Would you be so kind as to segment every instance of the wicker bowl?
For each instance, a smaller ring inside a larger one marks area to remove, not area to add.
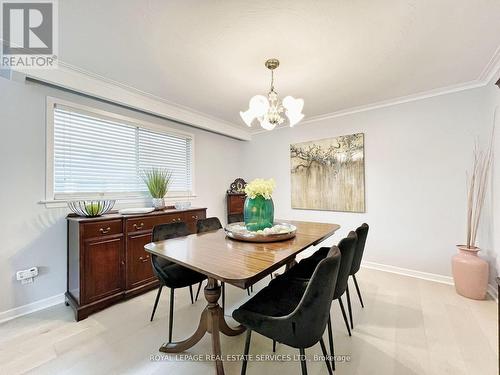
[[[84,200],[80,201],[73,201],[66,203],[72,212],[79,216],[88,217],[96,217],[105,214],[111,210],[115,204],[115,200]]]

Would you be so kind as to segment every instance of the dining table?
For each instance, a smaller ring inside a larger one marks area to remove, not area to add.
[[[283,266],[290,268],[295,262],[295,257],[302,251],[323,241],[334,234],[340,228],[339,224],[299,221],[275,220],[281,223],[289,223],[296,227],[296,236],[285,241],[273,242],[250,242],[235,240],[228,237],[224,229],[222,229],[155,242],[145,245],[145,250],[154,255],[176,263],[207,276],[207,283],[204,289],[204,294],[207,304],[201,315],[197,329],[189,338],[178,342],[167,342],[162,345],[159,350],[165,353],[177,353],[185,351],[197,344],[207,333],[211,334],[212,352],[217,375],[224,374],[223,360],[220,343],[220,333],[229,336],[239,335],[245,331],[244,326],[230,327],[225,319],[223,310],[218,302],[221,295],[221,282],[245,289],[252,285]]]

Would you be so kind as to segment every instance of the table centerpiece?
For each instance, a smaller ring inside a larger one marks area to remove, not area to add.
[[[273,227],[274,221],[274,206],[272,198],[272,194],[275,188],[275,183],[274,179],[270,179],[266,180],[257,178],[246,185],[245,190],[247,197],[244,204],[244,221],[246,228],[250,231],[258,231]]]

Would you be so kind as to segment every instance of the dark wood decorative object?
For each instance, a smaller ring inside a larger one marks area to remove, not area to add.
[[[271,243],[252,243],[235,241],[227,238],[223,229],[148,244],[144,247],[148,252],[204,274],[208,276],[208,282],[204,292],[208,304],[201,314],[199,324],[194,334],[185,340],[177,342],[166,342],[159,350],[166,353],[178,353],[187,350],[197,344],[207,332],[211,334],[212,348],[215,359],[216,374],[221,375],[225,374],[221,358],[220,334],[234,336],[242,333],[246,329],[241,326],[232,328],[227,325],[222,309],[218,303],[221,293],[220,281],[245,289],[282,266],[292,264],[295,260],[295,256],[305,249],[322,241],[334,234],[341,227],[336,224],[288,221],[297,227],[296,237],[286,241]]]
[[[244,190],[247,184],[245,180],[241,178],[237,178],[234,182],[231,183],[230,187],[227,191],[228,194],[233,193],[244,193]]]
[[[243,221],[243,208],[246,197],[244,190],[247,184],[244,179],[240,178],[236,178],[234,182],[231,183],[230,187],[227,191],[226,199],[227,203],[227,213],[228,223],[240,222]]]
[[[191,208],[187,210],[168,209],[143,215],[122,215],[113,213],[94,218],[85,218],[72,215],[67,216],[68,234],[68,253],[67,290],[66,295],[67,303],[75,310],[75,317],[77,321],[85,318],[89,315],[122,300],[156,288],[159,284],[153,273],[150,256],[144,249],[144,245],[151,242],[153,227],[158,224],[182,221],[186,222],[191,233],[195,233],[197,220],[206,217],[206,208]]]

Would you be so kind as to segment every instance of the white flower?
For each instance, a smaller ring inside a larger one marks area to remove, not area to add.
[[[252,181],[245,186],[245,192],[249,198],[254,199],[255,197],[260,195],[266,199],[271,199],[272,194],[276,185],[274,179],[265,180],[258,178]]]

